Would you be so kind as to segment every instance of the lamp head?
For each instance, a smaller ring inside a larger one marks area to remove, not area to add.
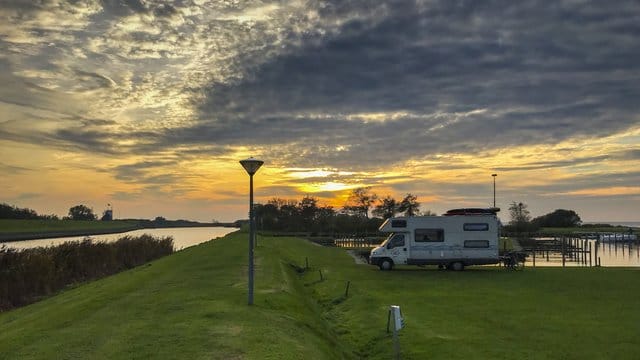
[[[245,159],[240,161],[241,166],[242,165],[249,175],[254,175],[263,164],[264,162],[260,160],[251,157],[247,159]]]

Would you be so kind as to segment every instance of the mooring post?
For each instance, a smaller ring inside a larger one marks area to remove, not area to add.
[[[588,243],[589,257],[589,267],[592,267],[592,246],[591,242]]]
[[[585,245],[585,257],[588,253],[588,258],[589,259],[585,258],[585,264],[589,266],[591,266],[591,246],[590,242],[587,241],[589,240],[586,240]]]
[[[536,249],[535,244],[534,242],[533,257],[533,267],[537,266],[536,265]]]
[[[565,267],[566,257],[565,253],[565,249],[566,245],[565,246],[566,238],[564,237],[562,237],[562,245],[561,249],[562,253],[562,267]]]

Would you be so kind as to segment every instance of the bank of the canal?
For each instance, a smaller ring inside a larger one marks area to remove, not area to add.
[[[200,223],[180,220],[176,221],[164,221],[160,222],[144,220],[82,221],[84,220],[53,220],[31,219],[18,220],[10,219],[0,219],[0,245],[4,242],[8,242],[54,238],[86,236],[123,233],[139,229],[144,229],[198,227],[209,227],[222,226],[219,224]]]
[[[386,331],[388,305],[401,305],[407,327],[400,332],[400,343],[403,359],[500,358],[635,359],[640,356],[640,313],[635,300],[640,294],[640,274],[637,269],[619,268],[531,269],[515,272],[496,267],[478,267],[460,272],[439,271],[433,268],[402,268],[384,273],[373,267],[357,264],[343,249],[321,247],[299,239],[260,237],[257,252],[255,306],[246,306],[247,233],[233,233],[222,239],[192,247],[137,269],[72,289],[36,304],[0,315],[0,358],[80,358],[114,359],[145,358],[176,359],[188,358],[241,359],[389,359],[392,353],[392,338]]]

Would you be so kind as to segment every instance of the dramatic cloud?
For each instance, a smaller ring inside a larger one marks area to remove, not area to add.
[[[618,193],[628,193],[640,181],[637,174],[625,169],[637,168],[640,136],[640,20],[640,8],[635,0],[608,3],[592,0],[467,1],[463,0],[324,1],[210,0],[152,1],[131,0],[31,1],[7,0],[0,7],[0,147],[5,154],[16,154],[19,147],[39,148],[37,164],[65,158],[62,167],[78,169],[81,162],[94,162],[99,174],[110,174],[118,185],[108,191],[124,199],[172,192],[203,200],[210,193],[222,194],[226,177],[234,171],[226,165],[241,156],[262,156],[273,169],[275,178],[266,188],[286,195],[309,191],[324,196],[360,185],[374,185],[390,192],[433,192],[478,202],[477,184],[468,180],[495,171],[539,196],[587,192],[600,195],[608,180]],[[36,167],[16,157],[3,159],[1,168],[26,177]],[[304,171],[325,171],[307,176],[295,176]]]

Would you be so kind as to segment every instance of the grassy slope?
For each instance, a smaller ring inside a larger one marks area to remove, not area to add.
[[[235,234],[220,241],[205,243],[136,269],[67,291],[57,296],[18,310],[0,315],[0,358],[69,359],[73,358],[110,359],[155,358],[180,359],[230,359],[237,358],[260,359],[298,358],[302,359],[339,358],[341,349],[329,335],[323,323],[318,321],[317,309],[300,296],[299,283],[290,281],[291,271],[275,258],[259,257],[255,306],[246,306],[246,234]]]
[[[117,220],[113,221],[92,221],[70,220],[24,220],[0,219],[0,233],[25,233],[69,231],[86,230],[128,229],[134,227],[139,223],[136,221]]]
[[[408,268],[386,273],[365,265],[357,265],[340,249],[319,247],[300,240],[284,238],[262,238],[257,252],[256,303],[253,307],[246,306],[246,234],[234,234],[228,238],[189,249],[141,268],[71,290],[32,306],[0,315],[0,357],[21,358],[180,358],[315,359],[360,358],[387,359],[391,354],[391,337],[386,333],[387,309],[393,303],[401,306],[408,326],[400,332],[403,359],[444,358],[601,358],[634,359],[640,357],[640,314],[636,300],[640,293],[640,271],[627,269],[527,269],[522,272],[511,272],[496,268],[477,268],[458,273],[430,269]],[[312,268],[299,276],[289,264],[304,266],[306,256]],[[344,297],[346,281],[351,281],[349,298]],[[318,270],[322,270],[324,281],[319,281]]]

